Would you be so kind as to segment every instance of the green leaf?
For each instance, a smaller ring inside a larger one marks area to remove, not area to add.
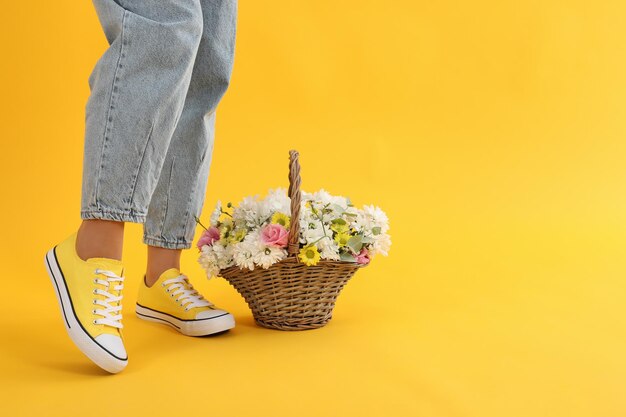
[[[347,223],[344,219],[340,218],[336,218],[331,221],[333,224],[342,225],[346,225]]]
[[[374,239],[370,237],[364,236],[362,239],[362,243],[364,244],[373,243],[374,241]]]
[[[372,228],[372,233],[375,235],[379,235],[381,232],[381,227],[377,226]]]
[[[355,257],[351,254],[346,252],[341,252],[340,255],[340,259],[341,261],[352,262],[356,262],[356,261]]]
[[[347,243],[347,247],[348,245],[355,253],[359,253],[361,250],[363,245],[362,240],[362,235],[355,235],[350,238]]]

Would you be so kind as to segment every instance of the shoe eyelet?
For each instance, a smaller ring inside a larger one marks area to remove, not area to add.
[[[96,314],[96,310],[94,308],[92,311],[92,314]]]
[[[93,302],[94,306],[96,303],[96,299],[94,299]]]
[[[91,292],[94,294],[96,294],[96,289],[95,289]]]
[[[92,322],[95,326],[97,324],[96,321],[97,320],[93,320]]]

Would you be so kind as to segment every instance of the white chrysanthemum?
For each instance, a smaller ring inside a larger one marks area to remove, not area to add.
[[[201,252],[201,256],[203,256],[205,260],[210,261],[208,260],[215,262],[216,258],[215,254],[211,245],[203,245],[200,249]]]
[[[242,269],[247,268],[250,270],[254,270],[254,259],[253,255],[254,251],[253,245],[248,242],[241,242],[234,245],[233,253],[233,257],[234,263]]]
[[[324,238],[319,241],[317,245],[320,252],[321,258],[329,260],[339,260],[340,258],[339,251],[339,247],[337,243],[333,240],[329,238]]]
[[[303,193],[303,200],[313,200],[316,204],[316,208],[325,206],[329,204],[331,209],[335,209],[331,206],[336,205],[344,209],[348,207],[348,199],[343,196],[335,196],[328,193],[325,189],[321,189],[314,193]]]
[[[233,245],[228,245],[224,247],[220,240],[212,246],[213,250],[216,260],[217,265],[220,269],[224,269],[229,267],[233,265],[233,259],[232,255],[233,251]]]
[[[212,278],[213,276],[217,276],[220,270],[219,266],[217,264],[217,259],[213,250],[212,246],[204,245],[201,249],[201,253],[198,259],[198,261],[203,268],[206,272],[208,279]]]
[[[389,229],[388,218],[384,211],[379,208],[379,207],[371,205],[365,205],[363,208],[363,214],[367,217],[371,227],[380,227],[382,233],[386,233]]]
[[[285,188],[277,188],[269,191],[267,196],[264,200],[267,212],[270,216],[277,212],[285,214],[290,216],[290,199],[287,195],[287,192]]]
[[[264,246],[254,257],[254,262],[258,265],[265,269],[269,268],[273,264],[283,259],[287,256],[287,251],[282,248],[271,246]]]
[[[261,241],[260,234],[260,229],[256,229],[251,231],[245,236],[243,242],[246,242],[250,244],[257,244]]]
[[[218,200],[216,204],[216,206],[210,217],[210,224],[212,225],[216,225],[222,211],[222,205],[220,200]]]
[[[362,210],[356,209],[356,216],[349,217],[351,218],[350,226],[354,228],[357,232],[362,233],[366,233],[366,234],[370,233],[372,229],[375,225],[372,217],[368,215]]]
[[[250,271],[254,269],[254,259],[261,250],[262,246],[260,242],[258,229],[247,234],[243,241],[234,245],[233,254],[234,263],[242,269],[247,267]]]
[[[323,204],[331,203],[332,201],[332,197],[325,189],[321,189],[311,195],[313,200],[319,202]]]
[[[373,256],[379,254],[383,254],[381,255],[387,256],[391,245],[391,240],[389,235],[385,233],[380,234],[376,235],[372,235],[373,241],[370,251],[370,255]]]
[[[322,226],[321,222],[317,221],[312,221],[309,223],[304,225],[305,227],[303,231],[301,228],[301,237],[302,243],[309,244],[313,244],[321,238],[325,236],[324,230]],[[326,234],[328,235],[331,233],[327,226]]]
[[[343,212],[347,207],[348,209],[348,200],[345,196],[341,196],[327,195],[325,204],[330,203],[330,204],[329,208],[334,211],[336,211],[336,206],[338,206],[341,210],[339,211]]]
[[[308,191],[301,190],[301,201],[304,201],[309,200],[313,198],[311,193],[307,192]]]
[[[257,196],[245,197],[233,211],[233,217],[235,224],[239,227],[244,227],[253,228],[259,225],[260,209],[260,203],[257,198]]]
[[[343,217],[350,225],[354,227],[356,223],[355,224],[355,220],[359,217],[361,211],[355,207],[353,206],[349,206],[351,207],[347,207],[342,215],[342,219]]]
[[[269,222],[273,213],[270,201],[266,200],[262,200],[259,204],[256,222],[253,227],[260,227]]]

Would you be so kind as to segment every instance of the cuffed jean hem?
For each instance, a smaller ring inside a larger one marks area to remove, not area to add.
[[[141,223],[145,223],[146,219],[146,215],[136,213],[132,211],[123,210],[107,209],[96,209],[94,210],[81,210],[80,214],[81,218],[85,220],[90,219],[96,219],[116,221],[124,222]]]
[[[183,239],[184,240],[174,240],[176,241],[169,240],[159,237],[153,237],[145,235],[143,237],[143,242],[147,245],[159,247],[169,249],[188,249],[192,247],[192,242],[187,241]]]

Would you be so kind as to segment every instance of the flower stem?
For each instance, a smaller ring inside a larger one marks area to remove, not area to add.
[[[206,230],[208,230],[201,222],[199,218],[198,217],[194,215],[194,218],[197,224],[198,224],[203,228]]]
[[[314,245],[318,242],[325,238],[331,239],[330,238],[330,237],[326,235],[321,237],[315,241],[311,243],[310,244],[310,245]]]
[[[320,216],[317,212],[317,210],[313,210],[313,211],[316,216],[320,221],[322,226],[323,234],[324,232],[324,237],[328,237],[324,226],[323,217],[323,210],[327,208],[330,205],[328,204],[327,204],[322,208]]]

